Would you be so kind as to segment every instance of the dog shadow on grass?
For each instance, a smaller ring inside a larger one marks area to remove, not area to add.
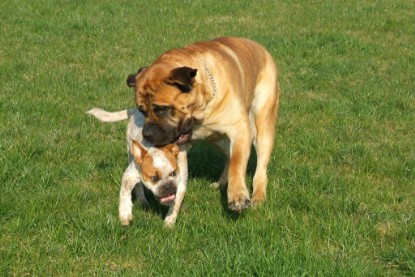
[[[188,155],[188,171],[189,179],[200,179],[207,183],[205,189],[209,189],[209,185],[218,181],[221,174],[224,168],[224,156],[217,149],[210,145],[206,144],[197,144],[193,146]],[[144,187],[145,196],[150,206],[143,207],[153,213],[163,218],[165,217],[168,211],[168,207],[160,204],[154,197],[154,195]],[[236,220],[245,214],[234,212],[228,209],[227,192],[227,187],[224,186],[217,189],[221,202],[223,216],[231,220]],[[253,175],[255,171],[256,161],[255,149],[252,147],[247,169],[247,185],[249,189]],[[136,187],[132,193],[133,201],[138,204],[136,200]],[[188,186],[188,190],[192,188]]]
[[[213,183],[218,181],[221,174],[224,168],[225,158],[221,152],[211,145],[207,144],[196,144],[191,149],[188,156],[188,161],[189,179],[199,178],[208,182],[207,186]],[[220,196],[223,215],[231,220],[236,220],[245,214],[234,212],[228,209],[227,192],[227,186],[223,186],[218,189]],[[249,190],[251,185],[251,181],[255,171],[256,159],[255,149],[252,147],[250,157],[247,168],[247,185]]]

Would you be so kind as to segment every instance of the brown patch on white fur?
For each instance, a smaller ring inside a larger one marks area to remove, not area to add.
[[[163,171],[162,165],[157,165],[154,160],[154,155],[149,155],[147,150],[137,141],[133,140],[132,145],[132,154],[135,161],[141,170],[142,178],[144,182],[155,184],[154,180],[151,179],[157,176],[157,179],[161,179],[163,176],[162,169]],[[178,146],[174,144],[171,144],[157,149],[157,151],[164,151],[163,159],[165,159],[164,163],[167,163],[173,169],[170,171],[174,172],[179,173],[179,169],[177,161],[178,155],[180,150]]]
[[[127,129],[127,143],[129,151],[129,164],[123,175],[120,192],[119,211],[119,217],[122,225],[127,225],[133,220],[132,209],[133,205],[132,200],[132,192],[135,187],[137,199],[143,206],[147,206],[148,204],[143,188],[145,187],[151,191],[160,203],[169,206],[168,212],[164,220],[166,227],[172,227],[175,222],[186,191],[187,174],[187,152],[189,148],[186,146],[168,145],[159,149],[153,146],[143,139],[142,134],[142,130],[144,122],[144,115],[135,109],[131,109],[117,112],[108,112],[101,109],[95,108],[87,112],[103,122],[114,122],[130,118]],[[131,75],[126,82],[130,85],[135,82],[135,74],[133,79]],[[141,72],[146,69],[140,69],[139,72]]]

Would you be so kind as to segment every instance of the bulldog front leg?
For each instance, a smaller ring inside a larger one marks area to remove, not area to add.
[[[182,146],[180,152],[178,156],[178,163],[180,170],[179,176],[178,187],[176,194],[176,198],[174,202],[170,205],[169,210],[165,218],[164,222],[165,226],[169,228],[173,227],[176,221],[178,213],[181,207],[186,191],[187,187],[188,171],[187,156],[187,152],[190,148],[190,144],[189,146]]]
[[[140,175],[135,166],[133,162],[131,162],[125,171],[123,176],[122,181],[120,192],[119,213],[119,218],[122,225],[129,225],[133,218],[132,211],[133,206],[131,193],[138,182],[139,183],[141,180]],[[144,193],[141,194],[143,198],[138,200],[143,204],[147,204],[147,201],[145,198]],[[140,183],[139,186],[143,186]],[[142,189],[141,187],[138,189]]]
[[[165,227],[169,228],[173,227],[175,223],[184,198],[184,196],[186,192],[186,185],[182,186],[181,185],[176,193],[176,198],[172,204],[170,206],[167,214],[164,221]]]

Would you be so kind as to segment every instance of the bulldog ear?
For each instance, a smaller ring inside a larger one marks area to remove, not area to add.
[[[192,88],[192,84],[194,83],[194,79],[197,73],[197,69],[189,68],[191,67],[181,67],[173,69],[171,72],[170,76],[166,81],[166,83],[173,85],[177,87],[183,92],[190,92]]]
[[[176,159],[180,151],[179,146],[175,144],[170,144],[163,147],[163,148],[168,150]]]
[[[137,164],[137,165],[141,167],[142,164],[145,156],[147,155],[147,151],[138,141],[134,140],[132,140],[132,147],[131,151],[134,159]]]
[[[140,67],[142,68],[138,69],[137,73],[133,74],[130,74],[127,78],[127,85],[130,87],[135,87],[136,85],[136,79],[137,75],[141,73],[147,69],[147,67]]]

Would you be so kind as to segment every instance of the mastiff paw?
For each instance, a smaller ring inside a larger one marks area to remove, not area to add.
[[[257,207],[261,205],[265,200],[265,196],[264,194],[260,195],[258,194],[254,194],[252,197],[252,207],[256,208]]]
[[[251,204],[249,197],[247,198],[243,198],[238,200],[240,201],[232,201],[228,203],[228,208],[233,211],[236,212],[240,212],[249,208]]]

